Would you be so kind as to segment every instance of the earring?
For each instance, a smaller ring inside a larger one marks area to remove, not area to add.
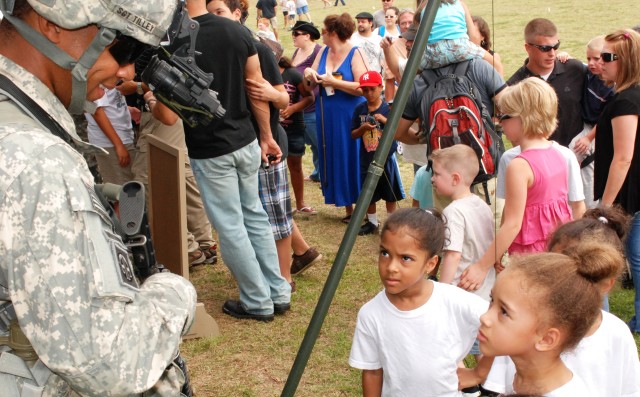
[[[481,43],[481,47],[484,47],[486,45],[486,41],[484,40],[482,40]]]

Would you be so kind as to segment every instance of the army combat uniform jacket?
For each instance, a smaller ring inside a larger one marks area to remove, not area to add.
[[[0,93],[0,301],[11,301],[20,326],[39,357],[38,364],[16,365],[20,360],[5,346],[0,346],[0,395],[10,397],[22,395],[65,396],[116,396],[144,395],[179,395],[179,384],[184,378],[171,365],[182,336],[191,325],[195,313],[196,294],[192,285],[182,277],[164,272],[148,278],[142,286],[138,285],[121,239],[113,233],[111,221],[95,194],[92,177],[81,154],[33,120],[17,105]],[[79,141],[71,116],[53,93],[34,76],[5,57],[0,56],[0,71],[37,103],[68,132],[74,141]]]

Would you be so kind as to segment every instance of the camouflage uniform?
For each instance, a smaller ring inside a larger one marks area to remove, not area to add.
[[[92,177],[81,154],[42,127],[0,93],[0,300],[10,300],[13,304],[20,327],[39,356],[39,362],[26,364],[4,346],[0,350],[0,394],[9,397],[22,395],[65,396],[121,396],[138,395],[151,388],[145,395],[179,395],[179,388],[184,378],[171,364],[183,334],[188,330],[194,317],[196,294],[192,285],[182,277],[165,273],[152,276],[141,286],[137,284],[120,238],[113,233],[111,222],[95,195]],[[34,76],[5,57],[0,56],[0,74],[4,74],[46,111],[78,142],[73,120],[56,96]]]

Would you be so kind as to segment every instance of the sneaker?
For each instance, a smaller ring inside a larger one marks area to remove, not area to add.
[[[301,274],[303,272],[316,262],[323,258],[322,256],[315,248],[311,247],[302,255],[297,255],[293,254],[292,258],[291,273],[293,275]]]
[[[200,249],[204,254],[206,258],[204,262],[204,263],[209,264],[216,264],[217,262],[217,252],[216,250],[217,246],[216,245],[210,246],[204,245],[200,245]]]
[[[198,249],[194,250],[196,251],[191,252],[188,254],[189,262],[189,266],[192,267],[202,264],[207,260],[206,256],[202,250]]]
[[[239,319],[251,319],[259,321],[268,322],[273,321],[274,317],[274,314],[263,315],[259,314],[253,314],[245,310],[240,301],[234,300],[227,300],[222,307],[222,311],[226,314]]]
[[[362,225],[358,233],[358,235],[362,236],[372,234],[378,233],[378,231],[379,225],[376,225],[369,221],[366,221],[366,223]]]

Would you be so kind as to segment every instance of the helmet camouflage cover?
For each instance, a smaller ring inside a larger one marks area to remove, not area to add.
[[[75,29],[93,24],[118,31],[124,35],[133,37],[141,42],[155,46],[159,44],[171,24],[178,0],[27,0],[34,10],[46,19],[66,29]]]

